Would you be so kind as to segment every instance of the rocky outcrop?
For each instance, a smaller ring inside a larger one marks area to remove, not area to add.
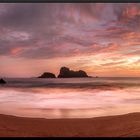
[[[0,79],[0,84],[6,84],[6,81],[2,79]]]
[[[55,74],[48,72],[43,73],[41,76],[37,77],[39,78],[56,78]]]
[[[70,78],[79,77],[80,78],[85,77],[89,77],[86,72],[82,70],[76,71],[70,70],[69,68],[65,67],[61,67],[60,72],[58,76],[58,78]]]

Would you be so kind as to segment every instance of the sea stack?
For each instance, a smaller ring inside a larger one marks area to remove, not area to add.
[[[0,79],[0,84],[6,84],[6,81],[2,79]]]
[[[37,78],[56,78],[55,74],[48,72],[45,72],[40,76]]]
[[[61,67],[60,72],[58,76],[58,78],[77,78],[75,77],[80,78],[85,77],[89,77],[86,72],[82,70],[76,71],[70,70],[69,68],[65,67]]]

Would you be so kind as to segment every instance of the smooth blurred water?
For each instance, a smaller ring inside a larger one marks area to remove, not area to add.
[[[5,79],[8,83],[5,85],[0,85],[0,114],[7,114],[19,116],[31,117],[52,118],[88,118],[100,116],[104,116],[122,114],[133,112],[140,112],[140,78],[109,78],[74,78],[58,79],[60,78],[52,79],[25,78],[9,78]]]

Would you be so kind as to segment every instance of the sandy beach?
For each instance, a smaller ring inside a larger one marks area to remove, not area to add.
[[[18,137],[16,136],[25,137],[140,137],[140,113],[129,113],[131,114],[119,115],[115,116],[99,117],[87,119],[49,119],[29,118],[18,117],[6,115],[0,115],[0,137]]]

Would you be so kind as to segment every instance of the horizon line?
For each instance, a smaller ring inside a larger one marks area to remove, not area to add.
[[[94,76],[89,77],[91,76],[87,77],[70,77],[73,78],[140,78],[140,76],[96,76],[98,77]],[[1,78],[37,78],[39,77],[0,77]],[[67,79],[67,78],[60,78],[56,77],[56,78],[38,78],[40,79],[57,79],[57,78],[60,79]],[[71,78],[68,78],[68,80],[69,79]]]

